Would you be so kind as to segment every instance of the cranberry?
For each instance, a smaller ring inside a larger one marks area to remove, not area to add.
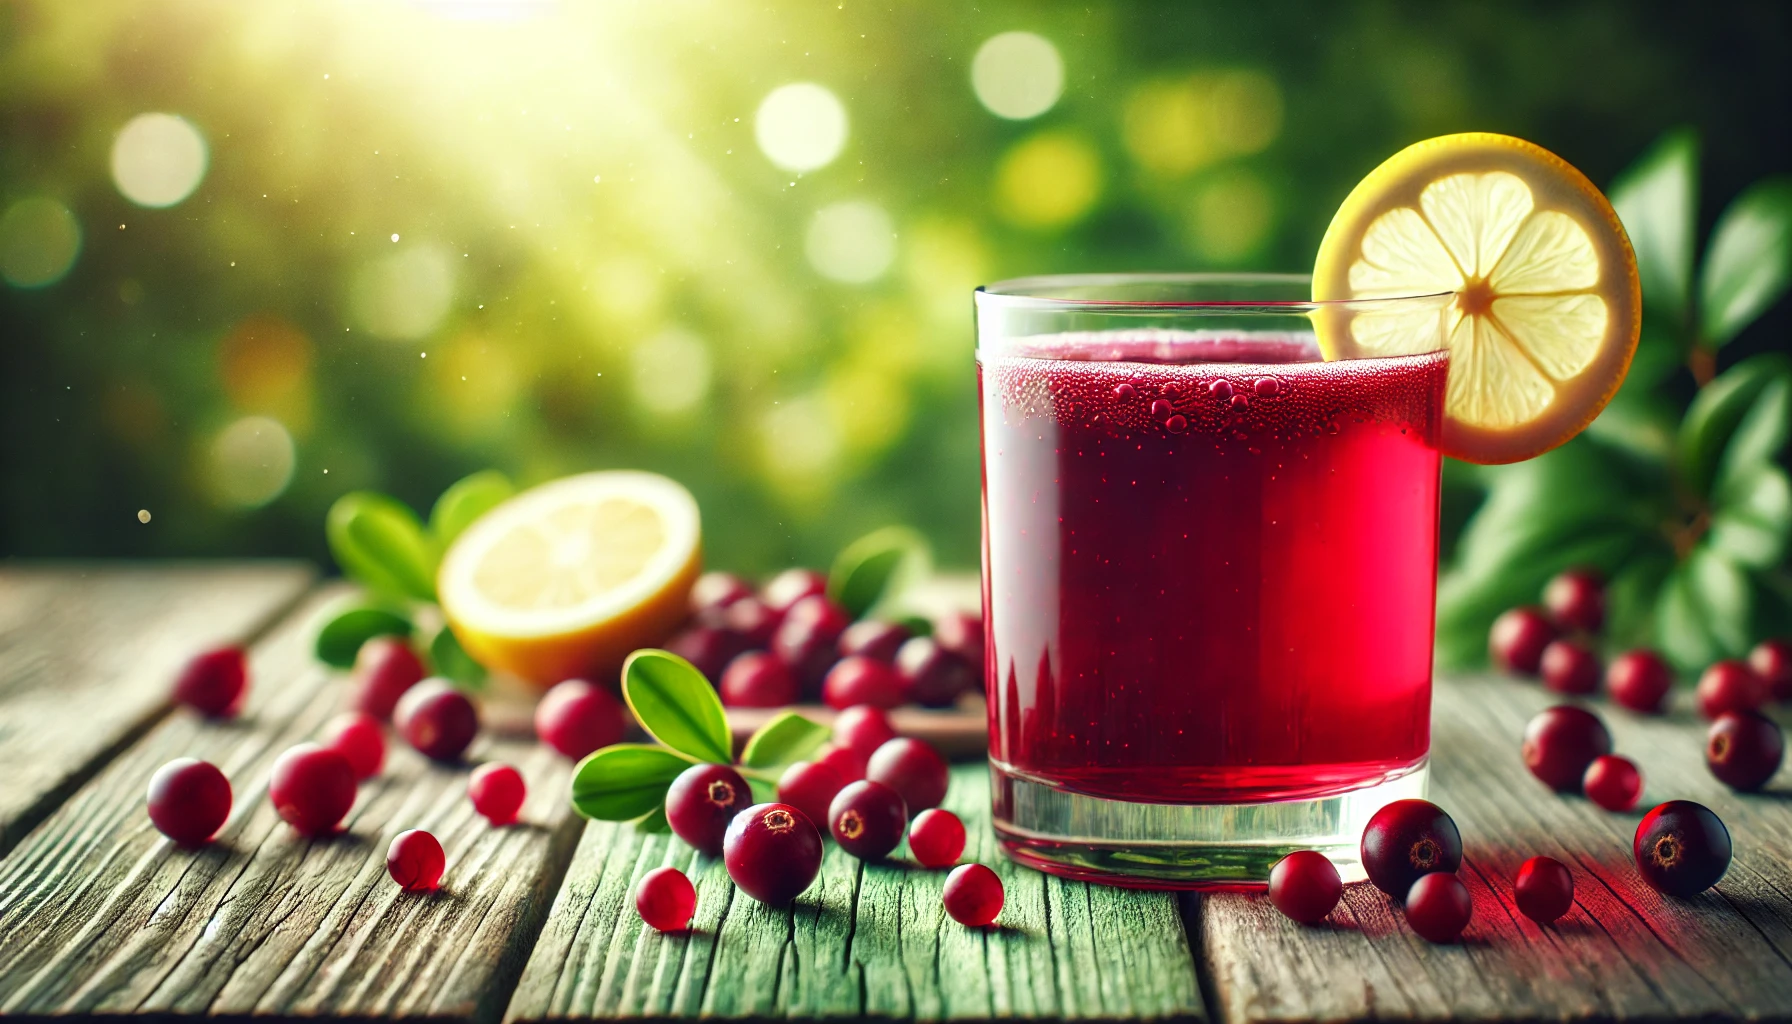
[[[1595,693],[1599,687],[1602,666],[1597,655],[1573,640],[1559,639],[1546,645],[1540,660],[1541,675],[1546,688],[1561,694],[1583,695]]]
[[[934,620],[933,638],[941,648],[957,656],[980,671],[984,662],[984,632],[982,620],[979,616],[963,612],[953,611],[943,614]]]
[[[890,786],[900,794],[908,807],[915,812],[937,806],[946,794],[949,776],[949,766],[933,746],[920,739],[899,737],[881,745],[867,762],[865,778]]]
[[[825,822],[829,820],[829,807],[846,782],[834,768],[824,763],[803,761],[794,763],[786,769],[780,778],[777,789],[778,801],[797,807],[813,822]]]
[[[1664,710],[1665,700],[1674,682],[1672,670],[1659,654],[1650,649],[1638,649],[1624,653],[1612,661],[1606,672],[1606,688],[1612,700],[1625,708],[1645,714],[1657,714]]]
[[[366,712],[352,711],[337,716],[325,725],[321,733],[321,744],[342,754],[349,762],[358,780],[365,780],[380,774],[386,755],[386,745],[383,727],[378,719]]]
[[[683,630],[666,643],[666,650],[685,659],[707,679],[717,679],[731,659],[745,649],[733,632],[720,627],[699,625]]]
[[[1541,711],[1527,724],[1521,748],[1524,763],[1536,777],[1558,792],[1578,791],[1587,768],[1596,758],[1612,752],[1612,739],[1602,721],[1588,710],[1572,705],[1558,705]]]
[[[419,829],[411,829],[398,834],[388,847],[387,864],[389,874],[404,890],[412,892],[427,892],[437,888],[445,869],[445,853],[439,841],[429,832]]]
[[[1699,678],[1696,689],[1697,706],[1701,715],[1708,719],[1714,719],[1726,712],[1755,711],[1765,704],[1768,695],[1765,683],[1746,662],[1738,660],[1723,660],[1710,665]]]
[[[1269,876],[1268,893],[1272,904],[1286,916],[1300,923],[1312,925],[1322,922],[1336,906],[1342,894],[1342,881],[1337,869],[1327,857],[1315,850],[1300,850],[1283,857],[1272,868]]]
[[[1489,653],[1495,665],[1510,673],[1532,675],[1539,670],[1543,649],[1559,635],[1557,629],[1542,612],[1535,608],[1523,607],[1508,610],[1495,619],[1489,637]]]
[[[1005,895],[1001,880],[991,869],[981,864],[973,863],[959,866],[948,875],[942,896],[946,912],[961,924],[972,927],[981,927],[993,923],[999,915],[1005,899]]]
[[[1572,906],[1574,885],[1571,873],[1561,862],[1547,856],[1534,856],[1525,861],[1519,868],[1514,881],[1515,902],[1522,913],[1539,924],[1548,925],[1563,916]]]
[[[568,679],[550,688],[537,704],[534,715],[535,731],[540,739],[562,755],[576,761],[598,749],[619,742],[627,730],[627,714],[622,704],[607,689],[582,679]]]
[[[882,859],[901,842],[908,820],[908,813],[902,797],[895,789],[878,782],[865,780],[852,783],[841,789],[831,802],[827,818],[829,830],[842,849],[863,861]]]
[[[408,690],[395,708],[395,724],[400,734],[418,751],[435,760],[450,762],[458,760],[473,740],[479,728],[478,713],[470,699],[445,680],[433,677]]]
[[[787,665],[775,655],[760,651],[750,651],[734,658],[722,674],[719,692],[723,704],[730,707],[749,707],[770,708],[781,707],[795,702],[798,696],[797,681]]]
[[[909,629],[898,623],[863,620],[851,624],[841,635],[837,646],[838,652],[842,657],[863,656],[887,663],[893,662],[900,647],[912,635]]]
[[[176,680],[172,695],[176,702],[191,707],[208,718],[233,718],[240,709],[247,687],[248,672],[246,654],[240,646],[225,646],[198,654],[187,663]]]
[[[1563,628],[1592,633],[1598,633],[1604,624],[1605,604],[1603,583],[1595,573],[1584,570],[1569,570],[1558,574],[1549,581],[1543,593],[1543,604],[1550,616]]]
[[[897,707],[903,702],[905,687],[903,679],[890,664],[867,657],[855,655],[841,660],[828,671],[823,684],[823,699],[831,708],[842,709],[857,705],[869,705],[885,709]]]
[[[1404,908],[1407,921],[1414,931],[1429,942],[1442,944],[1456,941],[1472,916],[1473,904],[1467,888],[1453,872],[1435,872],[1416,879],[1406,896]]]
[[[1392,802],[1377,811],[1367,824],[1361,841],[1360,856],[1369,880],[1384,892],[1397,898],[1403,896],[1421,876],[1434,872],[1454,872],[1461,863],[1462,849],[1459,831],[1451,817],[1435,804],[1419,799],[1405,799]]]
[[[785,570],[771,579],[761,590],[761,600],[774,611],[781,613],[787,612],[799,602],[811,596],[825,595],[827,587],[826,576],[813,570],[794,568]]]
[[[855,705],[841,710],[835,717],[832,728],[835,742],[842,744],[866,759],[887,741],[896,738],[897,734],[884,710],[871,705]]]
[[[963,853],[966,843],[966,830],[961,820],[950,811],[936,808],[922,811],[909,825],[908,840],[910,852],[923,867],[932,868],[944,867],[955,863]]]
[[[825,745],[817,752],[816,763],[826,765],[836,772],[845,783],[859,780],[865,778],[867,757],[852,749],[835,743]]]
[[[1623,812],[1634,809],[1642,793],[1643,780],[1634,762],[1617,755],[1604,755],[1592,760],[1583,776],[1582,788],[1588,798],[1597,805],[1609,811]]]
[[[752,803],[751,791],[745,781],[730,765],[698,764],[686,769],[674,779],[667,791],[664,805],[669,824],[673,832],[694,848],[712,855],[722,852],[725,833],[735,815]]]
[[[1784,738],[1780,728],[1774,721],[1757,712],[1746,712],[1728,712],[1717,717],[1708,731],[1705,752],[1706,762],[1713,775],[1720,781],[1738,791],[1757,791],[1777,773],[1784,755]]]
[[[819,687],[823,678],[836,659],[836,649],[839,638],[851,621],[847,613],[821,595],[803,597],[788,610],[773,637],[771,649],[795,670],[800,683],[809,690]]]
[[[931,637],[916,637],[904,643],[897,656],[896,664],[906,683],[906,692],[913,701],[929,707],[944,707],[952,705],[960,694],[978,687],[980,676],[970,663],[943,647]]]
[[[1784,639],[1768,639],[1755,646],[1748,655],[1748,663],[1767,686],[1772,699],[1780,701],[1792,700],[1792,642]]]
[[[521,773],[509,764],[490,762],[475,768],[469,776],[467,792],[475,810],[495,827],[504,827],[515,823],[527,796],[527,785]]]
[[[1730,836],[1722,821],[1706,807],[1692,801],[1676,800],[1658,805],[1646,814],[1638,825],[1633,844],[1635,862],[1644,881],[1659,891],[1672,896],[1691,897],[1716,884],[1726,873],[1732,853]]]
[[[697,614],[724,609],[742,598],[750,597],[753,591],[750,585],[738,576],[727,572],[711,571],[700,575],[692,586],[689,596],[690,607],[693,613]]]
[[[817,876],[823,855],[821,836],[809,818],[796,808],[784,803],[757,804],[737,814],[727,828],[724,844],[724,864],[730,877],[741,891],[764,904],[784,905],[808,888]]]
[[[635,894],[635,908],[644,922],[661,932],[682,931],[688,927],[696,906],[696,892],[688,877],[675,867],[665,866],[647,872],[637,884]]]
[[[148,787],[147,801],[149,818],[158,831],[182,846],[196,846],[208,842],[227,820],[232,804],[232,792],[228,780],[220,770],[210,763],[192,758],[179,758],[165,764],[154,773]]]
[[[357,653],[353,674],[355,685],[354,707],[383,721],[391,721],[397,703],[404,693],[425,677],[426,673],[421,660],[407,639],[390,635],[373,637],[363,643]]]
[[[332,834],[352,807],[356,797],[356,781],[351,763],[341,754],[313,743],[301,743],[282,753],[273,763],[269,785],[270,799],[279,815],[301,833],[316,836]]]
[[[782,619],[781,614],[772,610],[756,598],[749,597],[736,602],[724,611],[721,618],[721,626],[734,640],[737,650],[758,650],[768,648]]]

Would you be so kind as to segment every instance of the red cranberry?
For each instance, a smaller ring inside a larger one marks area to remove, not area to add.
[[[1592,760],[1583,775],[1582,786],[1586,796],[1595,804],[1609,811],[1621,812],[1633,809],[1642,795],[1643,780],[1634,762],[1617,755],[1604,755]]]
[[[1598,656],[1577,642],[1559,638],[1546,646],[1540,660],[1540,669],[1545,687],[1558,693],[1576,695],[1592,694],[1598,690],[1601,676],[1601,666]]]
[[[916,637],[904,643],[898,653],[896,664],[906,683],[906,692],[914,702],[930,707],[946,707],[952,705],[960,694],[978,687],[981,677],[969,662],[941,646],[932,638]]]
[[[1606,688],[1613,701],[1630,710],[1647,714],[1657,714],[1664,710],[1666,698],[1674,682],[1673,672],[1664,659],[1652,649],[1638,649],[1624,653],[1612,661],[1606,672]]]
[[[750,597],[753,593],[752,587],[739,576],[727,572],[711,571],[700,575],[690,590],[689,599],[692,612],[700,615],[706,612],[722,610],[742,598]]]
[[[732,632],[721,627],[698,625],[683,630],[667,642],[665,649],[691,663],[706,679],[713,680],[718,678],[730,660],[745,648]]]
[[[746,781],[729,765],[699,764],[686,769],[674,779],[667,791],[664,805],[669,824],[673,832],[694,848],[712,855],[722,852],[724,836],[734,816],[753,802]]]
[[[1755,646],[1748,655],[1748,663],[1767,686],[1772,699],[1779,701],[1792,700],[1792,642],[1784,639],[1768,639]]]
[[[208,842],[227,820],[232,804],[232,792],[228,781],[220,770],[210,763],[192,758],[178,758],[164,765],[154,773],[148,787],[147,801],[149,818],[158,831],[182,846],[196,846]]]
[[[354,711],[339,715],[326,724],[320,734],[321,744],[342,754],[349,762],[358,780],[365,780],[380,774],[386,754],[386,744],[383,728],[379,720],[366,712]]]
[[[863,861],[882,859],[901,842],[908,822],[908,813],[901,795],[889,786],[873,781],[865,780],[852,783],[841,789],[831,802],[827,819],[829,830],[842,849]]]
[[[1711,772],[1718,780],[1738,791],[1755,791],[1760,789],[1777,773],[1784,755],[1784,739],[1780,726],[1759,712],[1746,712],[1728,712],[1718,716],[1708,730],[1705,752],[1706,762]]]
[[[598,749],[619,742],[627,730],[627,714],[621,702],[606,689],[583,679],[568,679],[550,688],[537,704],[534,715],[534,725],[538,737],[563,756],[576,761]]]
[[[635,894],[635,908],[644,922],[662,933],[686,930],[695,911],[696,903],[696,892],[688,877],[675,867],[665,866],[647,872],[637,884]]]
[[[395,725],[400,734],[418,751],[435,760],[450,762],[458,760],[474,739],[479,727],[478,712],[469,698],[444,680],[433,677],[408,690],[395,708]]]
[[[424,678],[426,673],[422,662],[408,640],[395,636],[376,636],[364,642],[358,651],[353,672],[355,683],[354,707],[382,721],[391,721],[397,703],[404,693]]]
[[[1701,715],[1708,719],[1714,719],[1727,712],[1758,711],[1766,702],[1767,692],[1765,683],[1746,662],[1738,660],[1723,660],[1710,665],[1699,678],[1696,689],[1697,706]]]
[[[883,708],[870,705],[855,705],[841,710],[835,717],[832,728],[834,741],[847,747],[867,760],[881,745],[898,736]]]
[[[902,705],[905,688],[903,679],[891,665],[868,657],[855,655],[841,660],[828,671],[823,684],[823,699],[831,708],[842,709],[857,705],[867,705],[888,709]]]
[[[1269,878],[1268,891],[1272,904],[1286,916],[1300,923],[1314,925],[1323,921],[1336,906],[1342,894],[1341,878],[1336,868],[1328,858],[1315,850],[1300,850],[1283,857],[1272,867]]]
[[[485,817],[493,827],[504,827],[515,823],[527,796],[527,786],[524,778],[515,767],[504,763],[490,762],[473,769],[468,779],[468,795],[477,813]]]
[[[1508,610],[1495,619],[1489,637],[1489,654],[1495,666],[1514,674],[1534,675],[1539,670],[1543,649],[1559,635],[1557,629],[1542,612],[1535,608],[1523,607]]]
[[[1706,807],[1692,801],[1676,800],[1660,804],[1647,813],[1638,825],[1633,844],[1635,862],[1644,881],[1657,890],[1672,896],[1691,897],[1714,885],[1724,876],[1730,863],[1732,850],[1729,833],[1719,818]]]
[[[823,855],[821,836],[812,822],[799,809],[783,803],[756,804],[737,814],[727,828],[724,844],[724,864],[729,875],[739,889],[764,904],[784,905],[808,888],[817,876]]]
[[[787,665],[775,655],[760,651],[749,651],[734,658],[722,674],[719,692],[723,704],[730,707],[772,708],[785,706],[795,702],[798,696],[797,681]]]
[[[1584,570],[1568,570],[1557,575],[1548,582],[1543,594],[1543,604],[1549,614],[1562,628],[1597,634],[1604,625],[1605,605],[1603,582],[1595,573]]]
[[[949,766],[933,746],[920,739],[899,737],[885,743],[876,750],[867,762],[865,778],[890,786],[900,794],[908,807],[914,812],[937,806],[946,794],[949,778]]]
[[[313,743],[301,743],[282,753],[273,763],[269,785],[270,799],[279,815],[302,834],[320,836],[333,833],[356,801],[356,782],[353,768],[343,755]]]
[[[867,757],[847,747],[834,743],[825,745],[817,752],[816,763],[826,765],[837,773],[844,783],[857,781],[865,777]]]
[[[942,895],[944,906],[948,914],[961,924],[971,927],[987,926],[997,920],[1006,897],[1000,878],[989,868],[981,864],[973,863],[959,866],[948,875]]]
[[[1453,872],[1435,872],[1416,879],[1406,896],[1404,908],[1407,921],[1414,931],[1429,942],[1441,944],[1456,941],[1472,917],[1473,903],[1467,888]]]
[[[836,650],[839,638],[851,621],[847,613],[820,595],[803,597],[787,611],[772,640],[772,650],[794,669],[801,684],[812,692],[820,683],[837,658]]]
[[[982,619],[975,614],[953,611],[943,614],[934,620],[933,638],[941,648],[957,656],[980,673],[984,662],[984,632]]]
[[[1531,719],[1526,728],[1521,749],[1524,762],[1535,776],[1557,792],[1573,792],[1578,790],[1588,766],[1594,759],[1612,752],[1612,738],[1601,720],[1589,711],[1573,705],[1557,705],[1541,712]]]
[[[1419,799],[1405,799],[1392,802],[1377,811],[1367,824],[1361,841],[1360,856],[1369,880],[1382,891],[1397,898],[1402,897],[1422,875],[1434,872],[1454,872],[1461,863],[1462,849],[1459,831],[1452,818],[1435,804]]]
[[[780,778],[777,789],[778,801],[797,807],[813,822],[828,822],[831,802],[847,783],[834,768],[824,763],[803,761],[794,763],[786,769]]]
[[[769,647],[782,618],[781,614],[772,610],[756,598],[749,597],[736,602],[728,607],[721,615],[721,627],[734,638],[736,650],[760,650]]]
[[[910,852],[923,867],[938,868],[954,864],[963,853],[967,839],[965,827],[960,819],[950,811],[936,808],[922,811],[909,825],[908,840]]]
[[[852,624],[842,633],[838,642],[837,650],[842,657],[863,656],[887,663],[893,662],[899,649],[911,636],[910,630],[898,623],[862,620]]]
[[[1519,868],[1514,881],[1515,902],[1522,913],[1541,925],[1551,924],[1569,911],[1572,905],[1574,885],[1571,873],[1561,862],[1547,856],[1534,856],[1525,861]]]
[[[227,646],[199,653],[187,663],[177,678],[173,691],[173,699],[211,718],[227,718],[236,716],[246,693],[248,674],[246,655],[242,647]]]
[[[763,602],[774,611],[781,613],[787,612],[803,599],[813,596],[825,595],[827,586],[826,576],[810,569],[793,568],[785,570],[772,578],[762,589],[760,597]]]
[[[429,832],[419,829],[411,829],[398,834],[388,847],[387,864],[389,875],[407,892],[427,892],[437,888],[445,869],[445,853],[439,841]]]

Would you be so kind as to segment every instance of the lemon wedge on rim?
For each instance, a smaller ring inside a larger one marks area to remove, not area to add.
[[[438,594],[445,616],[465,650],[486,667],[507,671],[543,686],[578,676],[609,683],[630,651],[660,643],[687,615],[689,590],[700,569],[700,520],[696,502],[684,487],[661,475],[634,471],[604,471],[566,477],[523,492],[487,512],[457,537],[443,558],[438,575]]]
[[[1523,140],[1489,132],[1437,137],[1409,146],[1384,162],[1355,187],[1333,218],[1319,249],[1312,283],[1315,300],[1368,300],[1453,293],[1447,306],[1389,301],[1324,312],[1315,318],[1320,345],[1328,359],[1433,351],[1441,335],[1450,355],[1442,449],[1451,456],[1483,464],[1512,462],[1538,455],[1567,441],[1596,417],[1617,390],[1633,356],[1640,327],[1640,288],[1631,244],[1608,200],[1577,170],[1553,153]]]

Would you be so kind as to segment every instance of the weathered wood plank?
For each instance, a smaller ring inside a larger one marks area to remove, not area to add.
[[[8,566],[0,569],[0,780],[0,854],[4,853],[109,757],[168,711],[168,689],[181,664],[202,647],[250,638],[299,598],[313,578],[310,567],[293,563],[102,566]]]

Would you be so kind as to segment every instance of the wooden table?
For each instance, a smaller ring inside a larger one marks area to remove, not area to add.
[[[1547,794],[1519,765],[1516,740],[1527,717],[1550,700],[1534,687],[1486,678],[1439,681],[1435,730],[1435,795],[1463,829],[1476,915],[1461,945],[1431,946],[1415,936],[1376,890],[1354,885],[1328,927],[1295,927],[1257,895],[1136,892],[1072,883],[1016,867],[998,857],[986,824],[986,785],[980,765],[958,766],[948,804],[971,824],[971,856],[997,867],[1009,895],[998,929],[968,931],[941,914],[941,873],[854,861],[830,846],[819,883],[789,908],[770,909],[736,893],[719,867],[670,839],[576,818],[563,798],[570,768],[522,735],[483,736],[474,756],[516,762],[533,787],[523,825],[494,831],[473,815],[464,796],[464,774],[395,748],[383,776],[365,785],[343,836],[314,842],[281,824],[263,795],[271,759],[318,728],[340,705],[343,682],[309,657],[317,616],[342,594],[299,565],[16,567],[0,570],[0,1015],[26,1018],[105,1014],[514,1020],[641,1017],[1222,1018],[1230,1021],[1394,1019],[1759,1019],[1792,1017],[1792,808],[1785,776],[1765,795],[1735,797],[1703,771],[1699,725],[1686,713],[1649,721],[1606,710],[1620,750],[1645,766],[1651,798],[1688,797],[1710,804],[1733,830],[1737,859],[1719,887],[1687,902],[1660,897],[1638,881],[1627,852],[1636,818]],[[234,780],[237,808],[217,843],[196,853],[173,848],[148,825],[142,792],[155,767],[182,754],[212,759]],[[254,692],[241,720],[209,725],[164,703],[170,675],[197,646],[234,637],[253,641]],[[633,878],[662,863],[684,866],[699,886],[697,925],[690,934],[659,936],[636,919],[627,897]],[[1535,852],[1562,858],[1576,872],[1577,906],[1557,927],[1539,929],[1513,909],[1510,876]],[[448,850],[446,888],[433,895],[403,894],[386,878],[382,855],[391,835],[407,827],[429,827]]]

